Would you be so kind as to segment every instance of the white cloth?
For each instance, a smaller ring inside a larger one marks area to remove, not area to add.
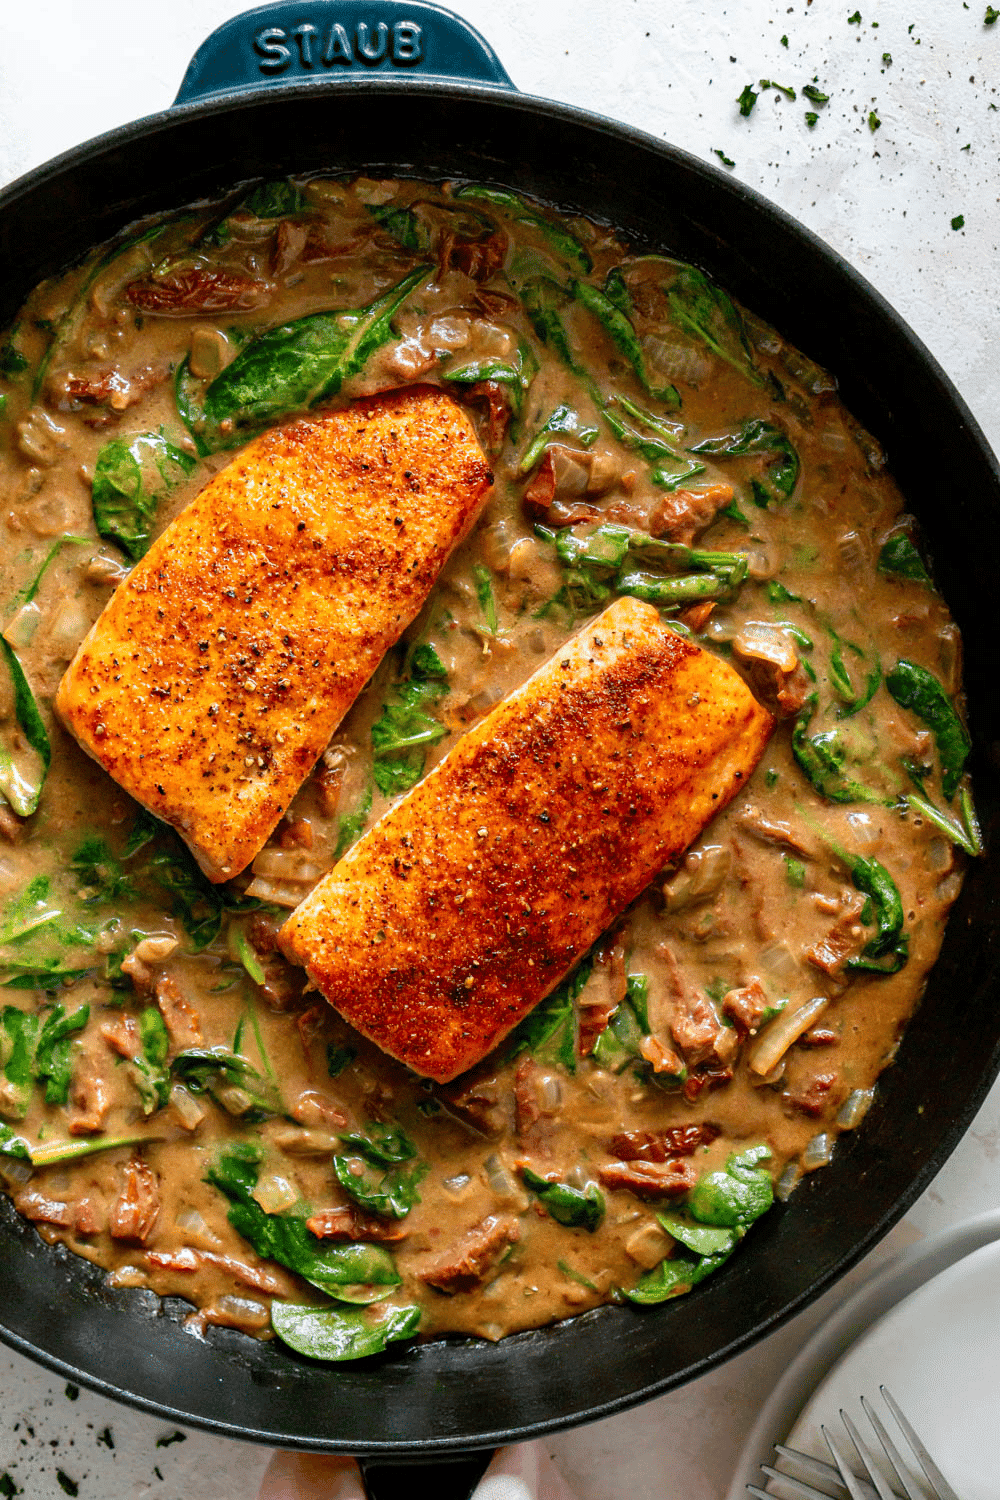
[[[257,1500],[366,1500],[359,1469],[352,1459],[278,1450],[264,1476]],[[472,1500],[576,1500],[540,1442],[531,1442],[498,1451],[472,1496]]]

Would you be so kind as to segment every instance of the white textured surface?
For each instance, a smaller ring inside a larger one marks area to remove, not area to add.
[[[985,0],[877,0],[731,0],[729,5],[680,0],[457,0],[451,7],[483,31],[521,89],[605,113],[711,160],[716,148],[735,160],[734,174],[794,214],[861,270],[904,316],[950,373],[996,449],[1000,447],[1000,196],[1000,24],[984,27]],[[925,1196],[868,1261],[806,1313],[724,1368],[634,1412],[551,1439],[549,1449],[582,1500],[721,1500],[745,1434],[770,1386],[814,1326],[872,1266],[914,1239],[998,1203],[1000,1086],[959,1148]],[[228,0],[49,0],[34,6],[4,2],[0,62],[0,182],[5,182],[87,137],[170,104],[192,52],[214,26],[244,8]],[[79,1483],[81,1499],[243,1500],[254,1495],[268,1456],[251,1448],[190,1432],[185,1442],[155,1447],[172,1429],[85,1392],[69,1403],[61,1383],[19,1357],[0,1353],[0,1463],[33,1500],[62,1500],[57,1468]],[[757,88],[762,77],[800,88],[815,78],[831,102],[818,107]],[[749,81],[760,94],[752,116],[741,119],[734,100]],[[113,1451],[97,1440],[106,1427],[113,1434]],[[820,115],[812,130],[804,121],[807,106]],[[867,121],[873,109],[882,123],[873,133]],[[861,24],[847,19],[860,6]]]

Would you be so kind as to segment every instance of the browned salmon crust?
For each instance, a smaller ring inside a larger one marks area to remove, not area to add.
[[[62,721],[83,746],[135,799],[178,830],[209,878],[218,882],[238,874],[257,854],[374,668],[421,608],[451,550],[470,524],[492,477],[466,412],[439,390],[419,387],[358,401],[343,410],[303,418],[257,438],[168,526],[115,594],[83,643],[60,685],[55,705]]]
[[[354,1027],[415,1071],[444,1083],[474,1065],[559,983],[596,939],[669,860],[679,854],[751,776],[775,724],[730,666],[664,625],[652,605],[619,599],[468,733],[445,759],[344,856],[281,928],[279,944]]]

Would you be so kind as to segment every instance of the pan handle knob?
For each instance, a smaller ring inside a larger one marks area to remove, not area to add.
[[[208,97],[318,80],[340,79],[350,83],[376,76],[399,87],[416,77],[440,82],[460,80],[514,89],[512,81],[487,41],[463,19],[428,0],[314,0],[301,6],[293,0],[280,0],[235,16],[218,27],[198,49],[188,67],[174,104],[181,105]]]

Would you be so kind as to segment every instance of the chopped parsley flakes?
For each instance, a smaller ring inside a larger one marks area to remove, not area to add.
[[[951,219],[951,227],[954,232],[960,230],[964,227],[965,223],[964,215],[960,214]]]
[[[751,84],[747,83],[737,101],[741,114],[744,118],[750,115],[757,101],[758,96],[753,90]]]
[[[714,148],[714,153],[726,167],[735,167],[735,161],[731,158],[722,150],[718,148]]]

